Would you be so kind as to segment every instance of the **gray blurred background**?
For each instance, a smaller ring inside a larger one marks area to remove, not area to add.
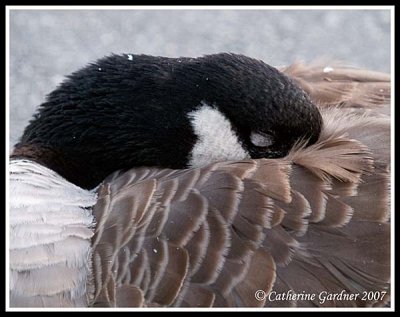
[[[344,63],[386,72],[390,72],[390,10],[263,10],[254,10],[10,10],[10,147],[15,144],[36,108],[53,89],[62,81],[63,77],[90,62],[111,53],[124,53],[147,54],[173,57],[186,56],[195,57],[210,53],[225,52],[239,53],[262,60],[269,64],[277,66],[286,65],[298,60],[309,61],[322,58],[343,61]]]

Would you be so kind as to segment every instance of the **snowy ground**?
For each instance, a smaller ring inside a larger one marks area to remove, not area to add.
[[[65,75],[96,59],[112,53],[140,53],[173,57],[186,56],[196,57],[205,54],[221,52],[231,52],[240,53],[263,60],[270,65],[285,65],[297,60],[310,61],[321,58],[340,60],[348,64],[386,72],[390,72],[390,12],[386,10],[348,10],[344,11],[324,10],[287,10],[283,11],[269,10],[118,10],[101,11],[97,10],[82,11],[73,10],[12,10],[10,14],[10,143],[11,147],[18,139],[37,106],[44,100],[46,94],[53,90]]]

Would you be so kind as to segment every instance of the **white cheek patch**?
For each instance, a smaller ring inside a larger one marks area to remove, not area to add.
[[[222,161],[239,160],[250,158],[249,154],[240,143],[235,133],[232,128],[230,121],[219,111],[202,102],[201,107],[197,110],[190,112],[188,115],[195,133],[198,138],[197,142],[193,148],[189,162],[189,166],[194,167],[204,166],[205,165],[214,162]]]

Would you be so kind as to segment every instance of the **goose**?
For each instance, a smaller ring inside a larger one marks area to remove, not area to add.
[[[333,307],[386,306],[390,297],[390,75],[341,65],[307,64],[299,62],[289,66],[275,68],[259,60],[237,54],[220,53],[194,58],[171,58],[129,54],[105,56],[73,73],[50,94],[33,117],[10,156],[9,295],[10,307]]]

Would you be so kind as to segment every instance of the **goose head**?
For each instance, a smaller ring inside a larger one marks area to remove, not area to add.
[[[296,142],[304,141],[310,144],[315,142],[320,134],[322,122],[320,113],[305,92],[283,73],[261,61],[240,55],[223,53],[196,58],[169,58],[140,55],[112,55],[99,60],[70,75],[58,88],[48,95],[47,100],[39,108],[14,150],[12,157],[29,158],[55,171],[72,183],[84,188],[93,188],[112,172],[137,166],[154,166],[177,169],[202,166],[215,161],[238,160],[249,158],[276,158],[285,156]]]

